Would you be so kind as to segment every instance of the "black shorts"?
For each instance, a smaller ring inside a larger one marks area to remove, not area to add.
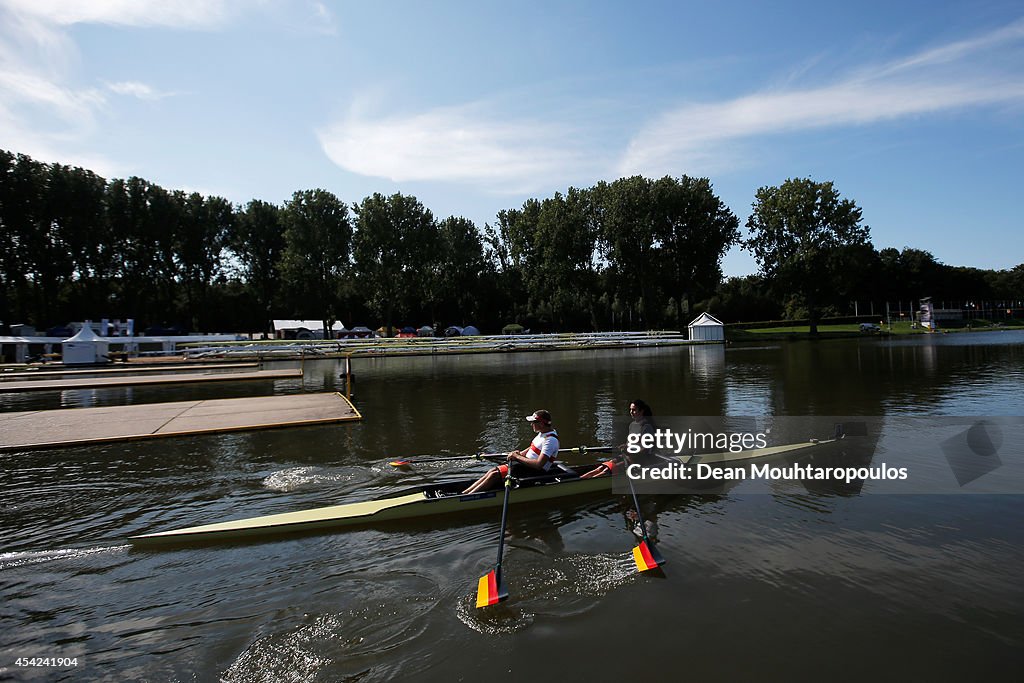
[[[512,465],[511,473],[513,478],[521,479],[526,478],[544,476],[552,474],[556,471],[556,467],[552,465],[546,470],[531,467],[516,460]],[[499,466],[499,470],[504,477],[503,466]]]

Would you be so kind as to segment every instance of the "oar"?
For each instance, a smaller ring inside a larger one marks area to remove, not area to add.
[[[511,461],[505,479],[505,488],[500,528],[498,553],[495,568],[480,578],[477,587],[476,607],[480,608],[489,606],[505,600],[510,596],[504,583],[502,573],[502,559],[512,479],[511,473],[512,469]]]
[[[411,459],[396,460],[388,463],[390,465],[396,467],[409,467],[416,464],[424,463],[457,461],[471,459],[483,460],[496,459],[507,457],[507,453],[478,453],[478,454],[436,457],[418,457]],[[584,447],[561,449],[557,452],[561,454],[577,453],[584,454],[588,452],[609,452],[614,449],[611,447]]]
[[[633,500],[641,530],[642,540],[633,550],[633,555],[638,571],[643,572],[665,565],[666,561],[658,550],[654,542],[649,538],[647,528],[640,507],[637,496],[630,477],[624,472]]]
[[[454,456],[430,457],[416,457],[412,459],[395,460],[388,463],[390,465],[396,467],[407,467],[416,464],[438,462],[457,461],[471,459],[483,460],[488,459],[498,459],[507,457],[507,453],[479,453]]]

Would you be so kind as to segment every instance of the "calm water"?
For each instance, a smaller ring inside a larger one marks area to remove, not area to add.
[[[483,470],[470,462],[398,472],[386,464],[394,456],[503,450],[524,444],[530,433],[521,417],[541,406],[553,411],[564,445],[607,443],[631,398],[646,398],[661,415],[1024,415],[1024,333],[1001,333],[767,345],[360,360],[355,402],[366,418],[359,424],[0,455],[0,680],[302,681],[495,680],[561,681],[565,676],[631,680],[657,675],[692,680],[1020,680],[1024,656],[1024,499],[1016,495],[871,495],[871,487],[841,493],[788,488],[767,496],[736,488],[723,496],[655,497],[661,551],[669,562],[663,578],[636,574],[629,555],[634,540],[624,521],[625,500],[608,496],[512,508],[505,564],[511,600],[487,611],[471,607],[475,580],[495,562],[498,512],[218,548],[132,551],[123,539],[137,533],[362,499],[432,479],[475,475]],[[27,410],[335,389],[338,366],[326,361],[307,365],[304,380],[180,389],[172,387],[0,396],[0,411]],[[17,657],[78,657],[78,667],[21,668]],[[1014,442],[1001,455],[1008,464],[1022,454]]]

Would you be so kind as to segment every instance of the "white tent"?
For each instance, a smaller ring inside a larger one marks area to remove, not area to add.
[[[108,340],[96,334],[87,323],[82,326],[78,333],[62,342],[62,361],[66,365],[106,363],[109,346]]]
[[[691,341],[724,341],[724,324],[709,314],[703,313],[688,325],[688,336]]]

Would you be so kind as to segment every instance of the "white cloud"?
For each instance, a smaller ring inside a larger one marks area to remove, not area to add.
[[[51,152],[64,139],[83,136],[94,128],[95,112],[104,102],[102,93],[92,88],[76,88],[67,84],[63,76],[75,55],[73,46],[60,30],[15,15],[0,9],[0,148],[52,158]]]
[[[151,0],[0,0],[0,147],[31,155],[37,159],[65,163],[89,163],[94,170],[104,173],[116,170],[117,166],[102,156],[78,151],[96,130],[98,118],[109,103],[103,88],[75,84],[71,75],[78,67],[80,56],[67,28],[74,24],[95,23],[127,27],[162,27],[188,29],[209,29],[225,24],[239,0],[178,0],[174,3]],[[107,83],[107,90],[118,94],[153,100],[170,95],[142,82]]]
[[[839,126],[861,125],[936,112],[1003,103],[1024,101],[1024,80],[1020,66],[1024,62],[1013,48],[1024,41],[1024,21],[1019,21],[985,35],[928,50],[880,67],[864,69],[837,83],[810,88],[789,87],[747,95],[726,101],[686,105],[656,117],[633,137],[619,165],[619,172],[651,174],[720,170],[734,156],[736,143],[760,136]],[[1003,52],[994,63],[985,59],[993,49],[1009,44],[1012,50]],[[723,159],[715,159],[723,147],[731,152]]]
[[[67,85],[56,71],[35,67],[7,57],[7,43],[0,39],[0,136],[0,148],[23,153],[51,161],[65,161],[54,151],[67,146],[68,142],[88,136],[95,128],[97,110],[104,106],[105,100],[102,92],[92,88],[75,88]]]
[[[74,143],[79,134],[74,129],[68,128],[61,130],[40,130],[38,126],[26,126],[20,116],[12,114],[8,107],[0,102],[0,149],[28,155],[37,161],[83,167],[107,178],[125,175],[127,169],[101,154],[79,151]]]
[[[0,6],[21,17],[32,18],[43,24],[54,26],[64,26],[82,23],[94,23],[142,27],[158,26],[191,29],[210,28],[222,25],[231,16],[233,7],[239,3],[225,0],[2,0]]]
[[[120,95],[135,97],[142,100],[151,101],[156,101],[168,97],[174,96],[177,93],[167,92],[162,92],[144,83],[138,82],[119,82],[106,84],[110,91]]]
[[[689,106],[661,116],[646,127],[631,141],[621,165],[622,173],[643,172],[672,172],[668,169],[694,164],[703,165],[715,158],[716,146],[744,138],[818,128],[864,124],[951,109],[1024,99],[1024,83],[1002,82],[993,83],[901,84],[847,82],[824,88],[752,95],[721,103]]]
[[[907,59],[895,62],[879,72],[879,76],[914,68],[950,63],[969,56],[973,53],[992,49],[1008,43],[1018,42],[1024,39],[1024,19],[1020,19],[1004,27],[974,38],[955,42],[924,51]]]
[[[538,121],[505,119],[490,113],[484,104],[439,108],[418,114],[381,118],[355,107],[347,118],[319,130],[318,136],[325,153],[335,164],[354,173],[400,181],[435,180],[467,183],[505,192],[527,191],[551,182],[564,183],[565,179],[593,167],[596,160],[571,141],[574,132],[570,127]]]
[[[80,122],[91,118],[92,111],[104,101],[102,94],[92,89],[75,90],[63,87],[49,80],[27,72],[0,70],[0,92],[4,92],[6,102],[17,102],[42,107],[71,122]]]
[[[595,126],[567,112],[546,112],[544,121],[509,118],[499,106],[482,103],[433,109],[401,116],[379,116],[363,107],[354,107],[347,117],[321,129],[317,135],[326,154],[336,165],[355,173],[397,181],[434,180],[473,185],[516,193],[614,175],[708,174],[750,164],[746,143],[758,138],[800,131],[862,125],[966,108],[1024,101],[1024,62],[1019,49],[1024,40],[1023,20],[983,35],[926,50],[889,63],[851,70],[846,77],[818,86],[804,86],[817,61],[810,62],[785,81],[766,90],[723,101],[684,105],[660,114],[634,132],[626,131],[628,145],[608,153],[594,141],[602,136]],[[591,101],[590,109],[608,109],[605,104]]]
[[[310,29],[325,35],[337,35],[338,32],[335,19],[328,7],[321,2],[314,2],[310,7],[311,18],[308,24]]]

